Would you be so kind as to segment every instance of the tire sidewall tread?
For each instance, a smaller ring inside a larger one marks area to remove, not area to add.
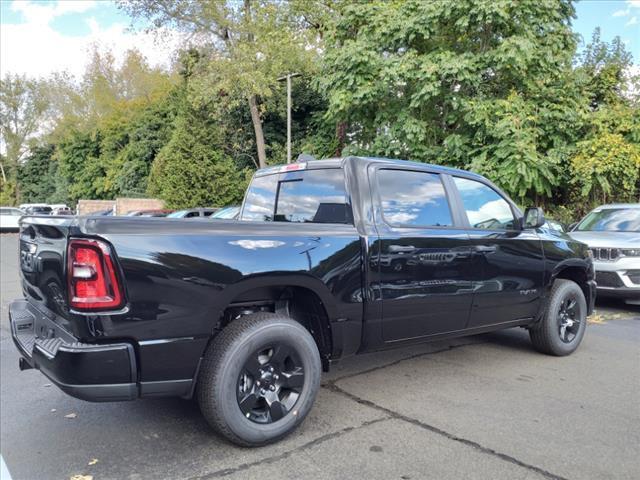
[[[587,306],[583,291],[578,284],[570,280],[564,279],[556,279],[552,287],[545,311],[540,321],[533,327],[529,331],[532,343],[537,350],[546,354],[558,356],[565,356],[574,352],[580,344],[584,336],[586,329],[586,318]],[[557,315],[561,302],[569,292],[577,295],[578,306],[580,314],[580,328],[574,340],[569,343],[564,343],[559,336]]]
[[[223,436],[235,444],[248,447],[259,446],[274,442],[287,435],[300,425],[312,407],[319,388],[321,369],[320,355],[314,339],[304,326],[284,315],[265,312],[258,312],[235,320],[221,331],[212,341],[206,351],[201,366],[196,389],[196,396],[202,412],[209,424]],[[237,404],[236,393],[237,380],[246,356],[256,350],[261,344],[275,341],[276,337],[286,339],[287,343],[295,345],[302,360],[305,372],[305,381],[301,395],[292,411],[280,420],[270,424],[259,424],[244,418]]]

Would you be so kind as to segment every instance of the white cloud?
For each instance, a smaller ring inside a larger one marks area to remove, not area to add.
[[[626,16],[630,14],[632,8],[640,8],[640,0],[627,0],[626,2],[627,8],[625,9],[615,11],[612,16],[615,17],[621,17]]]
[[[625,27],[635,25],[638,23],[638,18],[635,16],[634,15],[625,25]]]
[[[90,10],[98,6],[98,2],[81,0],[75,1],[66,0],[47,4],[20,1],[14,1],[11,6],[12,10],[21,12],[25,18],[25,22],[18,24],[3,24],[0,30],[0,74],[17,73],[37,77],[46,76],[53,72],[65,70],[76,76],[80,76],[84,71],[92,44],[111,49],[117,60],[121,59],[127,50],[135,47],[145,56],[152,65],[168,65],[172,54],[181,42],[181,36],[176,32],[168,29],[162,32],[162,44],[157,43],[153,34],[128,31],[128,25],[124,23],[116,23],[102,28],[93,16],[86,20],[90,33],[84,36],[67,36],[53,29],[50,24],[54,18],[67,13],[85,13],[90,14]]]

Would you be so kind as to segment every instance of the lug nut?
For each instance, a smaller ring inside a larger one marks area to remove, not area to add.
[[[258,380],[256,383],[257,386],[260,386],[261,384],[260,380],[259,382]]]
[[[272,385],[270,388],[271,391],[275,391],[275,386]]]
[[[279,380],[279,375],[278,374],[274,374],[273,378],[277,380],[278,378]]]
[[[263,395],[267,394],[266,393],[265,389],[261,389],[261,394]]]

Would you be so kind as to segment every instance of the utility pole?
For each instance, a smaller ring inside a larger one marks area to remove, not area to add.
[[[299,73],[289,73],[284,76],[277,79],[279,81],[285,81],[286,79],[287,85],[287,163],[290,164],[291,162],[291,112],[292,108],[291,89],[291,79],[302,75]]]

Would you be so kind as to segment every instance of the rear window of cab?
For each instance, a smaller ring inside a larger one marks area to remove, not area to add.
[[[266,221],[300,223],[352,223],[351,211],[347,196],[345,183],[344,170],[340,168],[331,169],[301,170],[255,177],[248,189],[241,215],[241,220],[248,221]]]

